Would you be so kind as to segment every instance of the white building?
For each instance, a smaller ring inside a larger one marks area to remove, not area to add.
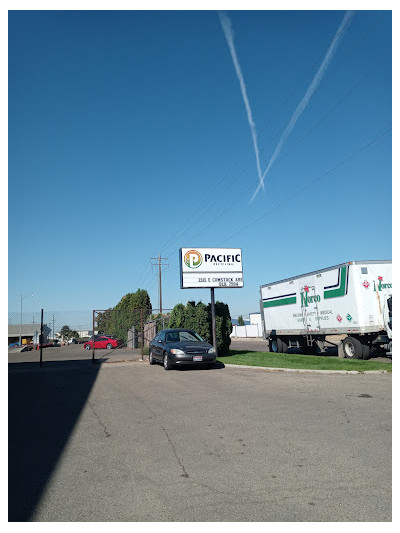
[[[242,326],[237,326],[239,325],[233,326],[232,334],[229,336],[237,338],[262,338],[263,334],[262,331],[261,312],[251,313],[250,312],[249,317],[250,324]]]

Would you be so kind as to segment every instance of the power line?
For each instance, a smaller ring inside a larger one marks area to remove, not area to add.
[[[360,148],[354,151],[354,152],[334,166],[310,182],[302,188],[284,200],[277,205],[260,216],[231,235],[227,237],[218,244],[219,246],[255,224],[290,201],[297,196],[314,185],[316,183],[358,155],[390,132],[393,129],[390,127]],[[171,267],[171,271],[176,269],[179,265]]]
[[[308,69],[303,73],[295,87],[270,116],[267,121],[259,132],[260,134],[265,130],[267,126],[279,113],[287,102],[295,93],[300,86],[307,75],[319,62],[324,55],[323,51]],[[376,27],[383,16],[385,12],[382,12],[373,25],[369,27],[367,32],[359,39],[355,45],[348,50],[347,57],[341,66],[345,63],[354,51],[368,36]],[[160,248],[162,251],[172,239],[184,228],[186,228],[180,236],[180,238],[192,228],[198,221],[200,217],[193,216],[193,223],[188,226],[186,224],[182,224],[173,234]],[[201,208],[219,187],[232,170],[229,170],[206,197],[200,204],[196,211],[197,214]],[[260,151],[261,153],[277,138],[284,128],[282,127]],[[218,198],[202,212],[200,216],[203,216],[226,192],[222,192]],[[244,169],[232,183],[234,183],[249,169]],[[252,146],[250,143],[242,153],[252,151]],[[237,162],[243,157],[241,155],[233,166],[236,166]],[[327,74],[323,83],[330,77]],[[345,28],[341,29],[343,33]],[[275,166],[276,165],[272,165],[271,169]]]
[[[333,167],[309,183],[301,189],[273,208],[266,212],[262,215],[236,232],[219,243],[218,246],[223,243],[229,240],[258,222],[266,216],[281,207],[300,194],[306,190],[326,176],[341,166],[352,159],[364,150],[373,144],[386,135],[390,132],[392,128],[388,128],[385,132],[379,135],[362,147],[354,152],[349,156]]]
[[[322,118],[318,121],[285,153],[271,166],[270,172],[285,158],[312,132],[358,87],[374,72],[387,57],[391,55],[391,50],[379,59],[377,63],[370,69],[346,92]],[[251,184],[248,187],[239,192],[239,194],[233,201],[210,222],[192,238],[194,239],[202,233],[220,218],[239,200],[243,198],[243,196],[255,185]],[[212,207],[221,198],[222,194],[208,207],[206,211]],[[240,175],[230,184],[233,185],[242,176]],[[198,221],[198,217],[192,217],[197,221]],[[193,223],[188,229],[193,226]],[[183,234],[187,232],[186,230]]]
[[[323,120],[339,106],[341,102],[355,90],[379,65],[391,52],[389,52],[348,91],[324,116],[281,157],[277,161],[271,168],[271,170],[283,159],[289,155],[312,131],[318,127]],[[311,71],[323,55],[322,53],[313,63],[313,64],[300,79],[294,90],[292,90],[282,103],[270,117],[260,132],[261,133],[275,116],[277,116],[287,101],[293,96],[310,69]],[[189,226],[182,224],[167,240],[162,246],[161,250],[165,248],[184,227],[184,230],[180,238],[192,228],[198,222],[200,217],[193,216],[194,222]],[[375,22],[362,37],[347,53],[346,62],[356,49],[376,27],[384,14],[383,11]],[[212,196],[225,179],[234,171],[231,168],[218,182],[212,190],[203,200],[200,204],[198,210],[205,204],[210,196]],[[205,211],[203,211],[201,216],[207,213],[211,207],[215,205],[225,193],[223,192],[209,205]],[[240,172],[240,173],[234,180],[229,182],[232,186],[236,182],[249,170],[248,168]],[[217,216],[215,220],[224,214],[237,200],[236,198],[224,211]],[[213,222],[209,223],[199,232],[194,236],[196,237],[208,228]],[[279,134],[279,132],[263,147],[262,152]],[[247,148],[242,152],[248,152],[252,147],[250,142]],[[247,189],[239,194],[239,198],[242,198]],[[332,70],[326,77],[324,81],[329,78],[329,75],[333,75]],[[241,155],[233,166],[236,166],[238,162],[242,157]],[[307,188],[312,185],[315,181],[305,187]],[[295,194],[300,194],[303,190]],[[291,197],[285,201],[290,201]],[[265,214],[259,218],[264,218]],[[345,62],[341,62],[341,67],[344,63]],[[150,275],[148,272],[146,278]],[[253,186],[253,182],[249,188]],[[232,236],[227,238],[229,240]]]
[[[139,284],[141,280],[142,279],[144,274],[149,266],[150,266],[150,262],[147,262],[143,271],[141,275],[138,280],[137,285],[139,288]]]

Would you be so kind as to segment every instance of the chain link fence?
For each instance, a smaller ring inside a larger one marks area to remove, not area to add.
[[[40,350],[40,363],[42,359],[42,352],[44,348],[54,348],[79,344],[83,345],[81,351],[71,351],[71,358],[75,360],[78,356],[84,359],[91,358],[103,358],[113,349],[132,350],[142,355],[148,354],[149,343],[160,330],[168,328],[171,309],[165,309],[161,311],[157,309],[110,309],[106,310],[60,311],[8,312],[8,342],[9,354],[14,354],[36,350]],[[63,358],[68,359],[68,350],[62,350]],[[44,361],[51,352],[46,352],[43,356]],[[57,350],[51,350],[52,357],[56,354]],[[97,350],[101,350],[100,355],[96,354]],[[103,340],[108,337],[109,343]]]
[[[106,310],[93,310],[93,328],[98,339],[102,336],[113,338],[118,342],[118,348],[139,349],[143,355],[148,353],[149,343],[159,331],[168,327],[170,317],[171,309],[163,309],[161,312],[157,309],[110,309]],[[95,337],[94,348],[96,348],[96,339]]]

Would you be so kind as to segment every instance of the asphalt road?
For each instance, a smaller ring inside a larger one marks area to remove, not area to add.
[[[226,521],[391,521],[391,374],[334,375],[275,373],[261,370],[226,367],[212,370],[180,370],[166,372],[162,366],[151,366],[144,362],[92,365],[85,361],[75,361],[66,366],[55,363],[34,369],[23,364],[9,366],[10,521]]]

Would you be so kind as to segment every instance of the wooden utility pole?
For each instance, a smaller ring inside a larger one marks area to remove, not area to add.
[[[161,315],[162,313],[162,279],[161,281],[162,266],[169,266],[169,263],[162,263],[163,260],[167,262],[167,258],[162,258],[160,253],[159,257],[155,258],[151,258],[152,260],[156,260],[158,263],[154,264],[152,262],[152,266],[157,266],[157,264],[158,264],[158,268],[159,288],[159,304],[160,308],[159,311]]]

